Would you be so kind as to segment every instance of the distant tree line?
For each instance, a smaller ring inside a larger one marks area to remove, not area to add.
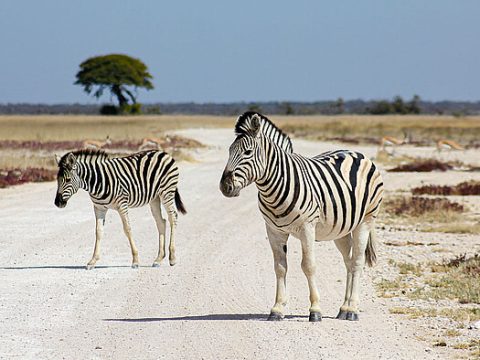
[[[76,75],[75,85],[81,85],[84,91],[98,99],[107,91],[118,103],[94,104],[56,104],[52,105],[42,104],[16,103],[0,104],[0,114],[29,114],[33,115],[48,114],[84,114],[88,115],[101,114],[105,115],[140,114],[182,114],[221,115],[235,116],[248,110],[271,114],[294,115],[313,115],[368,114],[374,115],[395,114],[401,115],[410,114],[447,114],[459,116],[480,114],[480,101],[474,102],[446,101],[437,102],[423,101],[418,95],[414,95],[410,101],[404,101],[399,95],[390,100],[350,100],[346,101],[341,97],[333,101],[299,102],[245,102],[223,103],[167,103],[141,104],[137,102],[137,89],[141,88],[150,90],[154,88],[152,75],[148,72],[148,67],[139,59],[123,54],[108,54],[88,58],[79,65],[79,70]]]
[[[366,110],[367,113],[375,115],[394,114],[398,114],[402,115],[409,114],[420,114],[421,110],[420,105],[420,98],[418,95],[414,95],[412,99],[409,102],[405,102],[400,96],[396,96],[393,101],[383,100],[374,103],[372,107],[367,107]]]
[[[396,97],[392,100],[378,100],[374,101],[356,100],[345,100],[341,98],[331,101],[303,102],[246,102],[224,103],[196,103],[192,102],[182,103],[160,103],[142,104],[142,113],[147,114],[180,114],[221,115],[236,116],[248,110],[253,110],[274,115],[308,115],[367,114],[440,114],[460,116],[467,115],[480,115],[480,101],[475,102],[459,101],[441,101],[435,102],[422,100],[414,96],[411,100],[405,101],[400,97]],[[0,114],[83,114],[90,115],[99,114],[103,106],[108,104],[53,104],[6,103],[8,104],[0,104]]]

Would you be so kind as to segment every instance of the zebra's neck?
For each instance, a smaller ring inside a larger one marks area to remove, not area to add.
[[[286,152],[277,145],[268,140],[263,140],[263,146],[266,158],[265,171],[263,175],[256,183],[259,193],[259,203],[262,213],[272,219],[289,217],[292,212],[292,208],[299,196],[300,180],[301,175],[295,167],[292,160],[293,154]]]
[[[103,187],[106,180],[105,171],[105,165],[108,160],[106,156],[102,155],[92,154],[86,154],[78,157],[77,160],[77,172],[79,176],[80,180],[80,188],[86,190],[90,195],[95,196]]]

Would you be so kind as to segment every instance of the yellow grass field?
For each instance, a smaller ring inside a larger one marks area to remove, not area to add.
[[[15,116],[0,116],[0,140],[28,140],[45,141],[103,139],[108,135],[114,140],[134,140],[149,136],[156,136],[167,130],[206,127],[233,127],[236,120],[236,116],[174,115],[144,116],[99,116],[65,115]],[[324,139],[330,137],[343,137],[351,139],[358,137],[379,138],[386,135],[402,137],[405,130],[416,140],[433,141],[442,138],[449,138],[466,145],[476,141],[480,138],[480,116],[456,118],[451,116],[435,116],[431,115],[401,116],[342,115],[332,116],[290,116],[274,115],[268,117],[290,135],[318,139]]]
[[[0,141],[34,141],[38,142],[69,141],[82,141],[87,139],[104,140],[108,135],[112,141],[125,141],[140,142],[143,137],[158,137],[168,131],[190,128],[233,128],[237,116],[176,115],[126,116],[51,115],[31,116],[24,115],[0,116]],[[435,141],[441,138],[453,139],[464,146],[476,147],[480,146],[480,116],[458,118],[450,116],[432,116],[428,115],[408,116],[366,116],[361,115],[313,116],[297,116],[273,115],[268,117],[289,135],[314,140],[330,140],[350,142],[377,144],[382,136],[388,135],[402,138],[405,131],[412,137],[412,139],[425,145],[434,145]],[[50,151],[37,151],[17,149],[9,149],[8,145],[1,150],[0,169],[35,167],[56,168]]]

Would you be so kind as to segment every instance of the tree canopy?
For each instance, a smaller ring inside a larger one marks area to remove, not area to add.
[[[88,94],[92,94],[97,98],[101,97],[104,91],[108,89],[112,95],[116,97],[121,108],[128,104],[128,97],[134,105],[136,102],[136,96],[130,87],[135,90],[140,87],[149,90],[154,87],[151,81],[152,75],[148,72],[148,68],[141,60],[122,54],[112,54],[108,55],[91,57],[80,64],[80,70],[76,75],[76,85],[81,85]]]

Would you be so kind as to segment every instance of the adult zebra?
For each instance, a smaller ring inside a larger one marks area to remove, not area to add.
[[[366,261],[371,267],[376,262],[374,230],[374,220],[378,213],[383,191],[383,183],[377,167],[362,154],[351,151],[332,151],[310,158],[293,153],[289,138],[265,117],[257,113],[247,112],[239,117],[235,128],[236,138],[229,150],[229,158],[220,182],[220,189],[226,197],[238,196],[241,189],[255,181],[258,191],[259,207],[266,223],[267,233],[274,257],[274,265],[277,281],[275,302],[268,320],[281,320],[286,302],[287,241],[290,234],[300,239],[302,248],[302,269],[308,280],[311,303],[309,321],[321,321],[318,292],[315,277],[314,241],[334,240],[343,257],[347,271],[345,299],[336,318],[346,320],[358,320],[359,282]]]
[[[116,209],[120,215],[125,233],[129,241],[133,258],[132,263],[133,268],[138,268],[138,251],[132,236],[128,213],[129,207],[138,207],[150,204],[152,214],[155,219],[159,235],[159,248],[158,255],[153,264],[156,268],[165,256],[165,240],[166,220],[162,217],[161,204],[165,207],[169,219],[170,227],[169,262],[172,266],[176,263],[175,250],[175,229],[177,222],[177,209],[185,215],[186,211],[179,194],[177,187],[179,173],[178,168],[173,158],[163,151],[146,151],[123,157],[112,157],[101,150],[78,150],[56,158],[59,168],[57,179],[58,186],[55,201],[55,205],[60,208],[64,208],[71,196],[81,188],[88,192],[93,203],[96,222],[96,239],[93,256],[87,265],[87,269],[93,268],[99,259],[99,248],[102,237],[105,218],[108,209]]]

